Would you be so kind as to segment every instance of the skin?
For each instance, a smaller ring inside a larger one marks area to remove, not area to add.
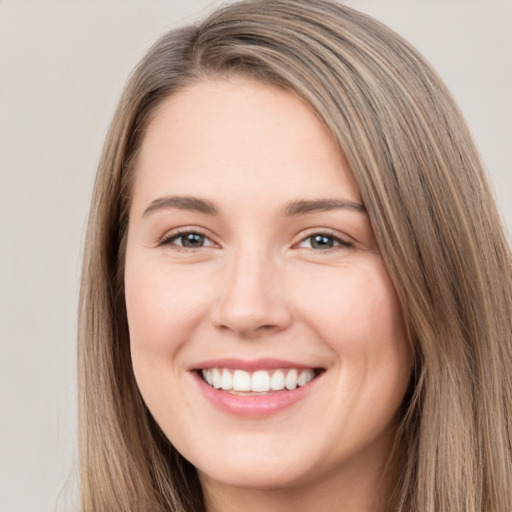
[[[292,93],[241,78],[196,83],[165,100],[148,127],[137,165],[129,224],[125,273],[126,298],[134,373],[145,402],[170,441],[198,468],[208,511],[374,510],[379,482],[386,486],[384,468],[393,442],[395,413],[404,397],[412,360],[398,301],[384,265],[366,212],[346,206],[288,215],[283,211],[292,201],[332,199],[361,204],[357,185],[336,143],[313,112]],[[262,418],[242,418],[219,410],[205,398],[190,367],[201,361],[228,357],[243,359],[278,358],[325,370],[301,401],[282,411]],[[157,200],[170,196],[191,196],[210,202],[217,210],[217,215],[163,204]],[[204,235],[204,242],[187,249],[179,229]],[[320,233],[327,237],[323,246],[314,245],[311,236]]]

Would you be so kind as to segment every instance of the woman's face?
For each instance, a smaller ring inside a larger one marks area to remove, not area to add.
[[[203,484],[266,488],[302,486],[333,476],[367,474],[381,467],[393,439],[393,420],[407,386],[411,360],[400,308],[352,175],[334,141],[315,114],[294,94],[249,80],[205,81],[167,98],[148,127],[137,164],[129,224],[125,273],[126,299],[134,374],[148,408],[173,445],[198,468]]]

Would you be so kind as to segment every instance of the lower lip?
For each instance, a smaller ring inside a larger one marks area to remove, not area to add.
[[[300,401],[306,397],[314,387],[319,377],[317,377],[304,386],[291,390],[276,391],[272,393],[257,395],[236,395],[222,390],[216,389],[204,382],[198,374],[194,372],[196,380],[202,392],[211,403],[217,408],[224,412],[237,416],[252,418],[264,417],[272,415],[287,409]]]

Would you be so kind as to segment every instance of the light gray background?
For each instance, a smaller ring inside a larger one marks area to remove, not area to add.
[[[157,36],[173,26],[193,21],[221,2],[164,0],[0,0],[0,455],[0,512],[38,512],[72,510],[76,495],[75,325],[81,245],[94,174],[105,133],[126,76]],[[371,14],[404,35],[426,55],[447,82],[467,118],[492,179],[503,215],[512,227],[512,177],[511,160],[512,127],[512,0],[431,0],[385,1],[352,0],[347,3]]]

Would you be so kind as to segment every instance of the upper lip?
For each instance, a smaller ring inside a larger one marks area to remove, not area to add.
[[[213,368],[218,368],[239,369],[251,372],[259,370],[272,369],[283,369],[287,368],[304,369],[310,369],[319,368],[318,366],[305,364],[287,360],[268,358],[261,358],[252,360],[233,358],[223,358],[219,359],[214,359],[203,361],[190,367],[189,370],[194,371]]]

